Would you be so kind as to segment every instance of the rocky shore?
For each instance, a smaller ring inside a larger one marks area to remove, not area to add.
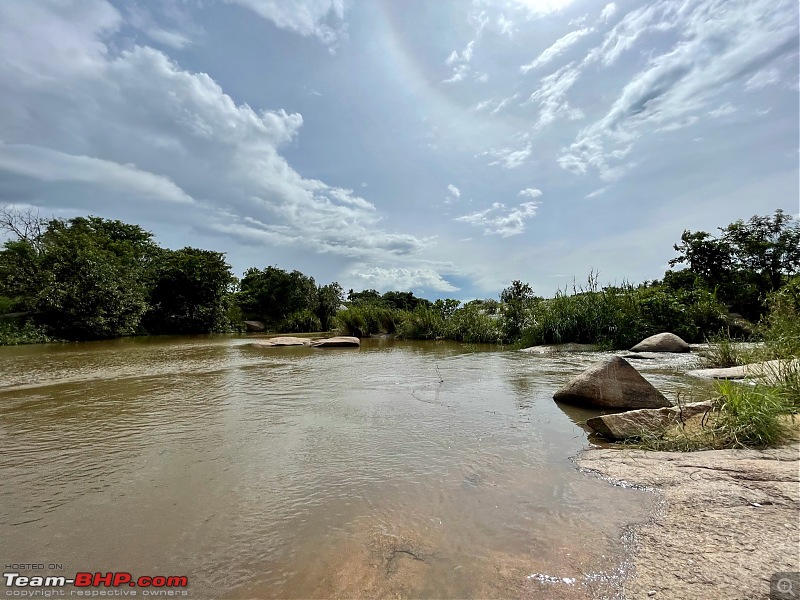
[[[647,487],[662,497],[661,507],[647,525],[634,529],[634,553],[631,572],[624,584],[625,599],[712,600],[731,598],[745,600],[770,598],[770,579],[775,572],[800,572],[800,444],[795,441],[783,447],[763,450],[714,450],[688,453],[609,449],[591,449],[576,457],[577,466],[614,483]]]

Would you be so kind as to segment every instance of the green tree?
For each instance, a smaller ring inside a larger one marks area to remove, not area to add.
[[[38,318],[52,330],[56,336],[69,339],[88,339],[116,337],[135,333],[147,306],[151,264],[159,249],[152,240],[152,235],[135,225],[93,217],[68,220],[50,220],[39,241],[41,250],[34,258],[34,263],[39,270],[27,293],[33,307],[39,314]]]
[[[777,210],[773,216],[753,216],[746,222],[739,220],[725,227],[719,228],[720,235],[716,238],[704,231],[694,232],[685,230],[681,237],[681,243],[673,246],[680,256],[669,261],[670,267],[682,263],[709,289],[716,290],[719,298],[734,310],[754,319],[759,317],[765,309],[765,301],[769,293],[778,289],[792,276],[800,273],[800,224],[781,210]],[[671,286],[688,284],[693,278],[667,274],[664,282]],[[698,279],[691,284],[696,287]]]
[[[240,290],[237,295],[237,301],[247,319],[261,319],[271,327],[276,327],[291,314],[307,310],[312,312],[316,312],[318,301],[317,289],[314,279],[296,271],[288,272],[273,266],[260,270],[253,268],[247,270],[239,285]]]
[[[227,314],[231,287],[235,279],[222,253],[187,247],[176,251],[162,250],[154,270],[154,283],[150,297],[150,308],[144,319],[144,324],[149,333],[173,333],[178,334],[223,332],[229,329]]]
[[[519,339],[523,331],[529,323],[531,315],[530,308],[535,297],[531,285],[515,279],[508,288],[503,289],[500,295],[502,303],[501,311],[503,318],[503,325],[504,337],[506,341],[513,341]]]
[[[324,286],[319,286],[317,290],[317,303],[316,316],[318,317],[321,330],[326,331],[330,330],[333,325],[333,320],[343,301],[343,291],[341,287],[336,281],[332,283]]]

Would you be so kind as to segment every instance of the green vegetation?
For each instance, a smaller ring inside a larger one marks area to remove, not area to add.
[[[585,286],[574,286],[549,299],[537,297],[530,285],[517,279],[499,293],[499,299],[474,300],[464,304],[454,299],[426,300],[406,291],[349,290],[346,299],[338,282],[319,286],[312,277],[273,266],[248,269],[237,282],[222,253],[193,248],[163,249],[141,227],[95,217],[44,220],[31,213],[0,208],[0,229],[10,236],[0,251],[0,314],[27,313],[26,321],[5,325],[4,340],[37,341],[50,338],[80,340],[140,334],[189,334],[243,330],[243,320],[261,320],[269,331],[300,332],[336,329],[339,333],[360,336],[391,334],[410,339],[447,339],[469,343],[531,345],[572,342],[593,344],[607,348],[627,348],[651,334],[669,330],[690,342],[718,339],[709,360],[732,365],[743,358],[739,347],[727,338],[754,334],[765,340],[769,356],[797,355],[798,324],[780,316],[797,308],[800,286],[792,279],[800,270],[800,225],[779,210],[771,217],[755,217],[723,227],[716,238],[707,233],[684,231],[672,265],[685,264],[684,270],[667,272],[661,281],[600,287],[597,273],[591,272]],[[729,312],[734,310],[757,322],[763,316],[760,328]]]
[[[766,367],[764,374],[750,383],[722,381],[717,384],[713,395],[714,409],[700,426],[689,427],[662,435],[649,435],[636,442],[636,446],[648,449],[681,451],[720,448],[757,447],[772,446],[790,437],[792,426],[797,427],[796,420],[800,418],[800,312],[800,276],[796,276],[781,289],[769,295],[767,301],[768,312],[761,324],[761,333],[764,341],[759,346],[743,349],[724,337],[718,338],[712,345],[713,356],[732,365],[769,360],[777,361]]]

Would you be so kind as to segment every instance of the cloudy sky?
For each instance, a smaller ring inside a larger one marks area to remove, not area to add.
[[[43,214],[65,217],[91,214],[141,224],[165,247],[191,246],[224,251],[238,276],[249,266],[299,269],[323,284],[335,280],[347,288],[410,289],[425,297],[494,297],[513,279],[522,279],[546,296],[595,270],[603,283],[661,278],[683,229],[707,230],[779,208],[800,214],[798,180],[798,4],[797,0],[261,0],[1,0],[0,5],[0,204],[38,207]]]

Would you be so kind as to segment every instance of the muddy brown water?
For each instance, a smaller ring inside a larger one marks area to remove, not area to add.
[[[144,338],[92,343],[0,348],[0,560],[4,564],[46,564],[43,572],[66,576],[79,571],[188,576],[190,598],[428,597],[433,598],[496,597],[560,598],[617,597],[626,569],[626,527],[647,520],[655,498],[644,491],[615,487],[577,470],[569,458],[590,444],[578,423],[593,413],[556,405],[551,393],[598,358],[594,352],[534,356],[498,348],[449,343],[366,340],[360,349],[256,348],[243,337],[209,336],[186,338]],[[678,373],[691,356],[635,365],[670,398],[697,384]]]

